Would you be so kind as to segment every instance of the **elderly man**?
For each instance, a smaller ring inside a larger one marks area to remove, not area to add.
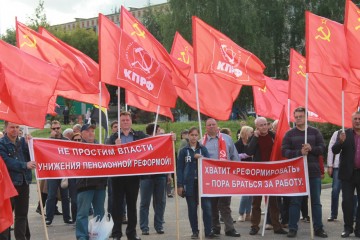
[[[71,224],[73,223],[70,216],[69,193],[68,188],[64,189],[60,187],[61,179],[47,179],[47,187],[48,193],[46,203],[46,225],[51,225],[54,218],[54,215],[56,211],[56,205],[58,188],[60,190],[62,209],[63,213],[63,217],[64,223]],[[61,125],[59,121],[55,120],[51,124],[51,129],[50,138],[54,139],[65,140],[69,140],[62,135]]]
[[[360,194],[360,112],[355,112],[352,116],[352,128],[344,130],[346,132],[341,132],[335,143],[332,147],[332,151],[335,155],[340,153],[340,160],[338,176],[341,181],[342,187],[342,207],[344,219],[344,231],[341,235],[342,238],[347,238],[354,231],[353,226],[353,216],[354,196],[354,190],[356,189],[358,197]],[[360,236],[360,224],[359,219],[356,219],[355,236],[359,238]]]
[[[94,209],[94,216],[98,216],[103,217],[105,211],[104,206],[106,192],[105,191],[107,182],[107,178],[95,177],[97,178],[78,178],[76,183],[77,187],[78,196],[77,197],[77,205],[76,230],[76,236],[77,240],[84,240],[89,239],[88,234],[88,225],[89,211],[92,205]],[[95,131],[96,125],[84,124],[81,129],[81,134],[83,142],[93,144],[98,142],[95,139]]]
[[[203,140],[203,145],[208,149],[210,158],[214,159],[225,160],[230,160],[239,161],[239,157],[238,153],[230,136],[220,133],[216,120],[210,117],[206,122],[206,133]],[[219,218],[219,210],[223,220],[225,224],[225,235],[233,237],[240,237],[240,233],[235,230],[233,223],[233,219],[231,215],[231,211],[230,207],[231,203],[231,197],[213,197],[212,200],[212,229],[214,234],[220,234],[221,228]]]
[[[30,233],[28,221],[29,197],[29,185],[32,180],[32,174],[31,170],[36,168],[36,164],[34,161],[30,161],[30,157],[27,142],[31,135],[28,135],[26,139],[18,137],[20,128],[18,124],[5,121],[5,133],[4,137],[0,139],[0,155],[3,159],[5,163],[12,181],[18,193],[19,194],[11,199],[12,205],[15,212],[15,220],[14,231],[15,239],[30,239]],[[0,239],[9,239],[9,228],[2,233],[0,233]]]
[[[271,152],[272,152],[275,135],[273,132],[269,131],[269,126],[265,117],[259,117],[255,119],[255,125],[256,129],[248,144],[245,148],[245,153],[250,156],[253,156],[253,161],[259,162],[270,161]],[[259,226],[261,218],[261,206],[262,196],[253,196],[252,206],[251,221],[252,226],[249,235],[256,235],[259,230]],[[279,210],[277,202],[277,197],[271,196],[269,199],[269,207],[271,222],[274,229],[274,234],[287,234],[286,230],[283,230],[279,221]]]
[[[323,238],[329,237],[323,229],[322,216],[322,206],[320,201],[321,187],[321,171],[319,162],[319,158],[323,153],[325,149],[324,139],[318,129],[309,126],[307,129],[307,143],[305,143],[305,123],[306,119],[305,108],[301,107],[294,110],[294,116],[296,124],[296,127],[288,131],[283,138],[282,147],[282,155],[289,159],[301,156],[307,156],[310,190],[313,220],[313,225],[315,236]],[[291,238],[296,237],[298,228],[298,222],[300,218],[300,212],[303,196],[290,197],[289,220],[289,232],[287,236]]]
[[[126,196],[127,209],[128,219],[128,224],[126,230],[126,235],[129,240],[138,240],[141,238],[137,236],[136,230],[137,220],[137,210],[136,205],[138,196],[139,188],[139,183],[140,179],[139,176],[122,176],[120,177],[113,177],[111,181],[112,182],[113,198],[113,205],[112,209],[113,215],[114,225],[112,233],[113,238],[117,240],[121,239],[122,235],[122,224],[124,195]],[[141,139],[145,138],[147,136],[141,131],[136,131],[132,129],[132,121],[130,112],[120,112],[120,125],[121,131],[119,136],[117,132],[111,135],[110,140],[110,144],[122,144],[127,143]]]

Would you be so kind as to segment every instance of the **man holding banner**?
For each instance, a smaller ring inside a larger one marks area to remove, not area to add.
[[[273,147],[274,137],[275,139],[275,134],[269,131],[269,129],[266,118],[262,117],[255,118],[255,125],[256,129],[248,144],[245,149],[245,153],[250,156],[253,156],[253,161],[260,162],[269,161]],[[274,228],[274,234],[288,234],[281,226],[279,219],[279,210],[276,196],[270,196],[269,199],[269,208],[270,212],[271,222]],[[256,235],[259,230],[259,225],[261,218],[261,206],[262,196],[253,196],[252,206],[251,221],[252,226],[249,235]]]
[[[323,229],[322,216],[322,206],[320,201],[321,187],[321,174],[319,160],[319,156],[323,154],[325,147],[324,140],[319,130],[309,126],[307,130],[307,143],[305,143],[305,123],[306,119],[305,108],[299,107],[294,110],[294,116],[296,124],[296,127],[288,131],[283,138],[282,147],[282,155],[287,158],[294,158],[302,155],[307,157],[311,202],[313,222],[314,232],[315,230],[315,236],[325,238],[329,237]],[[290,197],[289,220],[289,232],[287,236],[291,238],[297,237],[298,223],[300,216],[301,203],[303,196]]]
[[[15,224],[14,231],[15,239],[30,239],[30,233],[28,221],[29,197],[29,185],[32,180],[32,174],[31,170],[36,168],[36,164],[34,161],[30,161],[30,157],[27,142],[29,135],[25,138],[18,138],[19,130],[20,128],[18,124],[6,121],[5,122],[5,129],[6,133],[4,137],[0,139],[0,155],[3,159],[5,163],[12,181],[18,193],[18,196],[12,197],[11,200],[13,208],[15,212]]]
[[[203,141],[203,145],[208,149],[210,158],[214,159],[239,161],[238,153],[230,136],[220,133],[217,123],[214,118],[209,118],[206,122],[206,132]],[[235,230],[233,223],[233,219],[231,215],[231,211],[230,207],[231,201],[231,196],[227,197],[216,197],[212,198],[212,229],[215,234],[220,234],[220,230],[221,228],[219,220],[219,210],[225,224],[225,236],[240,237],[240,233]]]

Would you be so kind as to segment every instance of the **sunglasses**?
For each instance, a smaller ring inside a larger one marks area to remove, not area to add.
[[[73,139],[74,141],[78,141],[79,142],[83,139],[79,138],[76,138],[78,139]]]
[[[58,127],[55,127],[50,129],[54,130],[60,130],[62,128]]]

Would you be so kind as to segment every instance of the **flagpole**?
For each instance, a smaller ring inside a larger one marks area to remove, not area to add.
[[[291,107],[290,106],[291,102],[289,98],[288,101],[288,116],[287,114],[288,122],[288,123],[290,127],[290,113]]]
[[[264,237],[266,222],[268,213],[269,197],[270,196],[267,196],[263,195],[263,198],[265,202],[265,212],[263,225],[262,230],[262,237]]]
[[[306,77],[305,96],[305,141],[305,145],[307,142],[308,124],[308,81],[309,81],[308,77],[308,73],[306,73]],[[310,227],[311,239],[315,239],[314,238],[313,219],[312,210],[311,191],[309,191],[308,198],[309,211],[310,219]],[[307,156],[308,155],[304,156],[304,160],[307,161]]]
[[[118,108],[118,127],[119,125],[118,130],[118,139],[120,139],[121,124],[120,123],[120,87],[118,87],[117,92],[117,96],[118,100],[117,98]]]
[[[102,125],[101,127],[102,119],[102,113],[101,115],[102,111],[102,88],[101,81],[99,81],[99,143],[102,144]]]
[[[160,108],[160,104],[159,106],[158,104],[157,109],[154,125],[153,136],[157,135],[156,134],[156,127],[158,119]]]
[[[344,133],[344,110],[345,112],[344,107],[344,90],[342,90],[342,130]]]
[[[204,138],[203,137],[201,124],[200,109],[199,103],[198,88],[198,82],[197,75],[196,73],[194,74],[195,82],[196,97],[196,101],[198,116],[199,129],[200,135],[200,139]]]
[[[201,184],[202,184],[202,180],[201,183],[199,178],[201,176],[202,178],[202,174],[198,174],[198,203],[197,216],[198,226],[200,227],[199,232],[199,236],[200,240],[201,240],[204,238],[202,237],[204,229],[203,224],[202,218],[203,220],[203,218],[201,214],[202,212],[202,201],[201,197],[202,189],[201,191],[202,187]],[[197,160],[198,169],[201,169],[200,161],[202,161],[202,158]]]
[[[125,111],[128,111],[128,105],[129,104],[125,103]]]
[[[177,192],[177,174],[176,163],[175,158],[176,160],[175,149],[175,143],[176,142],[172,141],[173,146],[173,150],[174,168],[174,190],[176,194],[175,195],[175,203],[176,227],[176,232],[177,240],[181,239],[180,238],[180,234],[179,219],[179,205],[178,200],[179,200]]]

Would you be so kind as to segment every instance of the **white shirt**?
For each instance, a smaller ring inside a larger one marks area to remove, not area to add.
[[[335,131],[332,136],[329,143],[328,150],[327,161],[328,167],[339,168],[339,158],[340,154],[335,155],[335,159],[334,160],[334,155],[332,151],[332,147],[335,143],[337,138],[338,132],[339,131]]]

